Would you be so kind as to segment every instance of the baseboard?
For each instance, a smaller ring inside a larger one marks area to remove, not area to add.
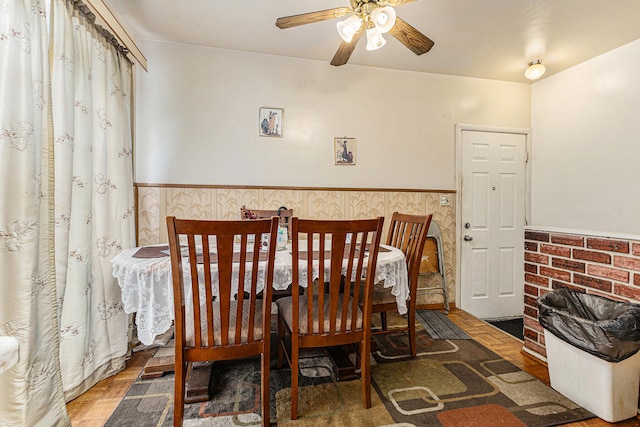
[[[547,367],[548,367],[546,358],[540,354],[532,351],[525,347],[524,346],[521,350],[521,354]]]

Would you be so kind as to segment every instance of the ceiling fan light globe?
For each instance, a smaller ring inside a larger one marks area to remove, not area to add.
[[[366,30],[367,38],[367,43],[366,50],[376,50],[382,47],[386,44],[386,40],[383,37],[381,32],[376,29],[378,28],[373,27]]]
[[[379,7],[375,9],[371,12],[371,18],[374,24],[379,32],[384,33],[388,32],[395,25],[396,19],[396,13],[394,9],[390,6],[383,7]]]
[[[350,43],[355,35],[362,25],[362,21],[359,16],[355,15],[351,15],[350,17],[343,21],[336,23],[338,32],[341,37],[345,42]]]
[[[545,73],[546,69],[544,65],[540,63],[539,59],[537,62],[533,63],[533,62],[529,64],[529,66],[525,71],[525,77],[530,80],[535,80],[540,78]]]

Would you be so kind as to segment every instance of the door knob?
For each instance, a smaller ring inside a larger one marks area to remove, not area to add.
[[[465,235],[464,238],[465,241],[472,241],[473,239],[474,238],[468,235]]]
[[[464,228],[467,229],[469,229],[471,227],[470,222],[469,224],[468,222],[464,224]]]

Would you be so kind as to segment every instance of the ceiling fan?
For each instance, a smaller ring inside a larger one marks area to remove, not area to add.
[[[433,41],[397,16],[392,6],[399,6],[416,0],[350,0],[351,7],[343,7],[283,17],[276,19],[276,27],[283,29],[338,18],[351,14],[346,20],[337,23],[338,32],[343,40],[332,60],[330,65],[339,66],[346,64],[363,33],[367,33],[367,50],[374,50],[383,46],[386,42],[382,36],[383,33],[389,33],[417,55],[421,55],[429,51],[434,45]]]

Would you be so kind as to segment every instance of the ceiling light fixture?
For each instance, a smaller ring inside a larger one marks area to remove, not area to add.
[[[374,9],[371,13],[371,19],[374,23],[375,27],[382,33],[387,33],[395,25],[396,19],[396,13],[394,9],[390,6],[383,7],[378,7]]]
[[[352,4],[353,14],[343,21],[337,22],[337,29],[340,36],[345,42],[350,43],[356,33],[362,29],[366,29],[367,39],[366,50],[375,50],[380,48],[386,44],[386,40],[383,38],[382,34],[386,33],[392,29],[396,22],[396,13],[386,0],[352,0]]]
[[[532,80],[536,80],[540,78],[544,74],[546,69],[544,65],[540,63],[542,61],[538,59],[538,60],[530,62],[527,69],[526,69],[524,74],[527,79]]]
[[[366,50],[376,50],[382,47],[386,44],[386,40],[383,37],[381,32],[375,27],[371,27],[366,30],[367,37],[367,41]]]
[[[341,37],[345,42],[350,43],[355,35],[362,25],[362,21],[360,17],[354,14],[345,20],[337,23],[337,28],[338,32]]]

